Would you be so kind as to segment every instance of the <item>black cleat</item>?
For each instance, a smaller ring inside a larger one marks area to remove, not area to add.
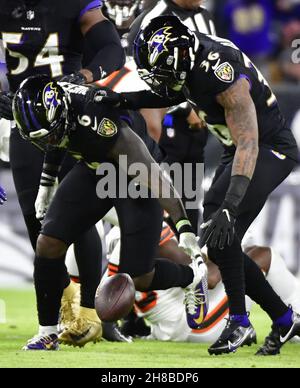
[[[292,320],[292,324],[289,328],[284,327],[280,327],[275,325],[272,326],[272,330],[270,334],[266,338],[264,344],[258,351],[255,355],[261,356],[276,355],[280,354],[280,350],[282,346],[293,338],[300,335],[300,315],[294,312],[293,313]]]
[[[218,340],[208,349],[209,355],[218,355],[232,353],[236,352],[238,348],[246,345],[250,346],[257,343],[257,338],[256,333],[252,325],[248,327],[243,327],[236,321],[229,318],[226,326]]]
[[[266,338],[264,343],[261,348],[257,351],[256,355],[259,356],[277,355],[280,354],[280,349],[282,345],[280,341],[280,330],[278,326],[274,325],[272,325],[272,329],[270,333]]]
[[[133,342],[131,337],[126,335],[122,334],[118,325],[116,322],[102,322],[102,331],[103,329],[102,335],[103,339],[104,339],[110,342],[125,342],[129,343]]]
[[[135,317],[134,320],[130,315],[130,319],[124,321],[120,329],[124,336],[125,335],[130,336],[134,338],[139,337],[146,337],[150,335],[151,334],[151,330],[149,326],[147,326],[143,318],[139,317]]]
[[[300,335],[300,315],[295,312],[293,312],[292,320],[292,324],[289,328],[281,327],[280,328],[280,338],[281,346],[282,346],[293,338]]]

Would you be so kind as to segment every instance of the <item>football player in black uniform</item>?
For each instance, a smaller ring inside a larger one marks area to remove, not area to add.
[[[179,108],[171,126],[165,125],[172,119],[169,115],[166,122],[164,119],[166,109],[156,110],[142,109],[141,112],[146,120],[148,129],[151,136],[157,141],[161,140],[160,144],[167,154],[172,153],[168,159],[174,163],[192,163],[193,167],[193,171],[191,176],[190,189],[194,191],[197,186],[196,163],[203,163],[203,148],[206,144],[207,138],[207,131],[189,131],[191,122],[195,120],[195,114],[189,109],[190,105],[184,110]],[[149,21],[155,17],[163,15],[177,15],[181,21],[193,31],[215,36],[215,28],[214,23],[210,14],[203,6],[203,0],[160,0],[154,4],[151,8],[142,13],[135,21],[132,26],[128,38],[128,50],[131,55],[134,41],[138,31],[146,25]],[[185,209],[196,233],[198,229],[199,217],[199,208]],[[196,201],[196,192],[194,198],[181,197],[185,206],[187,202]],[[179,117],[179,111],[182,119],[185,115],[187,119],[184,123]],[[199,145],[198,152],[193,152],[198,144]],[[183,157],[186,149],[187,158]],[[201,125],[199,117],[197,125]],[[182,191],[183,195],[187,189]]]
[[[245,293],[258,303],[269,315],[281,333],[281,344],[285,343],[292,337],[300,334],[300,317],[284,304],[265,280],[258,268],[241,250],[241,240],[250,225],[262,209],[269,195],[289,174],[297,164],[298,152],[295,140],[280,111],[275,97],[261,73],[241,51],[230,41],[192,32],[187,28],[174,16],[154,18],[137,36],[134,49],[135,59],[143,78],[150,86],[155,93],[145,91],[134,93],[117,94],[108,90],[99,91],[96,100],[130,108],[138,109],[144,106],[150,108],[174,105],[187,99],[199,112],[200,117],[206,122],[209,130],[223,143],[225,150],[223,160],[216,173],[213,183],[204,200],[204,218],[202,244],[208,246],[209,258],[219,266],[229,299],[230,319],[226,328],[217,342],[209,348],[209,354],[218,354],[236,351],[239,346],[252,343],[253,329],[247,315],[244,301]]]
[[[102,0],[54,0],[50,2],[46,0],[0,0],[0,32],[5,50],[9,84],[11,92],[15,92],[24,79],[33,74],[48,74],[55,78],[62,78],[77,83],[91,82],[101,78],[122,66],[125,58],[118,35],[113,24],[102,15],[100,8]],[[45,190],[49,184],[49,170],[45,176],[44,186],[39,188],[39,184],[43,161],[43,154],[22,139],[16,129],[12,128],[10,143],[10,160],[16,189],[32,245],[34,249],[41,226],[40,221],[36,218],[42,218],[46,205],[51,201],[51,192]],[[80,271],[82,290],[80,316],[84,315],[94,328],[94,334],[91,329],[84,340],[92,337],[99,338],[101,333],[101,326],[94,309],[94,296],[101,274],[101,244],[96,228],[92,228],[87,233],[79,238],[75,245],[76,257]],[[3,92],[0,96],[0,117],[12,120],[11,102],[12,94]],[[62,304],[67,307],[72,305],[73,290],[68,279],[66,279],[65,303]],[[64,162],[61,174],[61,178],[73,166],[74,162],[70,157]],[[81,62],[84,47],[88,47],[91,54],[83,69]],[[76,322],[73,312],[67,321]],[[87,331],[84,325],[81,332]],[[65,319],[67,314],[62,314]],[[51,162],[49,167],[51,171]]]
[[[36,288],[39,318],[47,321],[39,322],[49,328],[48,334],[35,337],[26,345],[24,349],[57,349],[57,325],[60,302],[67,274],[64,262],[66,250],[78,237],[98,221],[114,206],[117,211],[121,230],[122,240],[120,272],[125,272],[132,276],[137,290],[143,291],[155,289],[164,289],[178,286],[186,288],[186,304],[187,318],[204,320],[207,310],[207,269],[202,259],[197,241],[178,195],[148,151],[158,160],[161,154],[156,144],[147,134],[144,121],[139,114],[99,105],[93,102],[94,87],[83,86],[62,82],[58,83],[46,76],[36,76],[26,79],[17,92],[13,101],[13,114],[20,132],[23,137],[42,149],[55,146],[57,172],[65,150],[81,161],[71,171],[60,184],[46,215],[37,244],[34,275]],[[194,259],[191,266],[178,265],[165,260],[154,260],[161,233],[162,217],[162,208],[167,210],[177,227],[181,245]],[[139,184],[146,189],[146,197],[139,195],[140,191],[134,197],[119,195],[119,176],[110,180],[111,176],[105,177],[98,182],[96,170],[101,163],[107,162],[111,168],[120,173],[124,166],[119,156],[126,156],[129,168],[125,170],[126,176],[138,179],[128,185]],[[104,193],[104,188],[109,183],[117,186],[117,193]],[[137,176],[136,168],[131,169],[136,162],[142,164],[144,171]],[[130,128],[132,128],[144,139],[144,143]],[[48,164],[48,152],[45,157],[45,170]]]

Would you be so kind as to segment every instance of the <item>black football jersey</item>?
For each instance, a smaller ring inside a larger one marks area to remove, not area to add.
[[[69,137],[68,150],[76,159],[82,160],[91,168],[96,169],[102,163],[110,160],[109,153],[119,136],[122,127],[124,127],[124,122],[143,140],[154,159],[159,162],[164,158],[158,146],[152,138],[148,135],[145,121],[139,112],[130,111],[114,108],[108,105],[89,102],[87,96],[91,86],[82,86],[66,83],[60,83],[68,94],[70,104],[70,120],[74,125]]]
[[[83,37],[80,30],[79,20],[88,10],[102,6],[102,0],[42,0],[36,1],[14,0],[0,0],[0,37],[5,47],[9,81],[11,90],[16,91],[22,80],[33,74],[47,74],[54,78],[62,75],[71,73],[80,69],[83,49]]]
[[[296,143],[291,131],[287,128],[285,120],[280,110],[275,96],[261,73],[244,53],[243,53],[230,41],[213,36],[209,36],[198,33],[199,45],[197,52],[194,66],[188,77],[186,85],[189,92],[186,96],[192,105],[198,109],[200,117],[207,123],[208,129],[219,139],[228,150],[231,148],[234,153],[234,147],[230,132],[226,124],[224,108],[218,104],[216,96],[226,90],[239,79],[244,78],[249,82],[251,88],[250,92],[257,111],[257,115],[259,131],[259,139],[260,143],[273,148],[293,158],[297,158],[297,150]]]
[[[128,46],[132,48],[133,43],[138,32],[142,28],[150,22],[153,18],[164,15],[176,15],[190,30],[194,32],[198,32],[206,34],[215,35],[215,27],[210,13],[203,7],[199,7],[194,10],[188,10],[181,7],[176,4],[171,0],[159,0],[155,6],[147,10],[138,17],[132,25],[131,30],[128,36]]]

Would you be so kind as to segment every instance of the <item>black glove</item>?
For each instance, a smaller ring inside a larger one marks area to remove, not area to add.
[[[216,213],[214,213],[209,221],[201,225],[202,234],[201,237],[201,248],[205,245],[209,248],[218,248],[222,250],[227,246],[231,246],[234,240],[235,230],[234,226],[235,224],[237,211],[225,201],[222,206]]]
[[[10,120],[14,120],[12,110],[12,102],[14,95],[13,93],[9,92],[0,92],[0,118],[2,118],[12,121]]]
[[[123,98],[121,94],[117,93],[110,89],[106,87],[102,87],[100,88],[94,89],[92,98],[94,103],[104,103],[116,107],[120,106],[121,103]]]
[[[59,80],[59,82],[66,82],[75,84],[79,85],[83,85],[87,83],[87,79],[86,78],[80,71],[67,75],[62,76]]]

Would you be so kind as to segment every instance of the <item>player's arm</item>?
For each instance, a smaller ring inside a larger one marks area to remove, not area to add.
[[[256,110],[254,103],[250,94],[250,87],[249,82],[245,79],[241,79],[236,82],[228,89],[217,96],[217,100],[224,108],[226,121],[236,148],[233,164],[231,186],[228,193],[227,200],[234,204],[237,208],[244,196],[251,180],[253,176],[257,160],[259,148],[258,143],[258,124]]]
[[[202,245],[207,244],[211,248],[217,248],[222,249],[233,244],[235,233],[234,225],[236,217],[238,216],[239,206],[243,199],[246,193],[255,170],[259,150],[258,143],[258,126],[256,109],[250,94],[250,84],[244,79],[239,79],[228,88],[217,96],[217,100],[220,105],[224,107],[226,122],[231,134],[236,150],[233,162],[231,181],[223,203],[219,210],[215,213],[209,221],[201,226],[203,230],[202,239]]]
[[[62,79],[65,81],[76,83],[91,83],[103,78],[122,67],[125,62],[125,53],[122,47],[118,33],[113,23],[107,19],[99,8],[101,1],[92,1],[84,7],[85,1],[82,6],[83,8],[81,12],[79,21],[81,31],[84,37],[84,45],[89,48],[90,56],[89,54],[90,62],[79,72],[82,78],[75,78],[78,73],[73,76],[73,79]],[[91,9],[88,9],[90,5]]]
[[[115,107],[119,107],[124,109],[137,110],[144,108],[154,109],[159,108],[167,108],[181,103],[186,101],[186,98],[183,93],[176,93],[171,97],[162,97],[149,90],[145,90],[136,92],[117,93],[106,87],[102,87],[97,89],[95,89],[91,98],[93,102],[100,103],[104,103]]]
[[[119,156],[123,155],[127,155],[127,166],[131,166],[135,163],[140,163],[146,170],[140,171],[136,180],[143,186],[149,188],[160,203],[162,208],[168,212],[180,235],[180,239],[181,245],[189,255],[193,257],[201,255],[200,249],[197,243],[196,237],[194,233],[179,195],[172,184],[170,178],[164,174],[163,170],[159,166],[152,157],[143,141],[127,126],[124,125],[120,132],[118,139],[111,153],[111,155],[116,162],[119,163]],[[132,178],[136,178],[135,174]]]
[[[66,152],[64,149],[58,148],[53,148],[48,150],[45,154],[43,166],[40,183],[38,194],[35,203],[36,217],[38,220],[42,220],[46,213],[55,194],[57,187],[57,180],[61,165],[65,156]]]

